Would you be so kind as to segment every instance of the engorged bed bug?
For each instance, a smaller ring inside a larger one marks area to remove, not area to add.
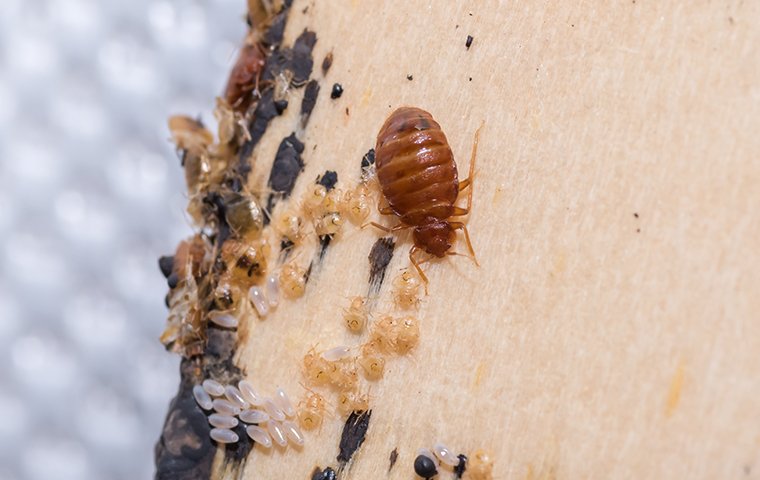
[[[467,215],[471,209],[473,176],[480,128],[475,132],[468,178],[459,182],[457,168],[450,146],[440,126],[427,111],[413,107],[401,107],[393,112],[384,123],[377,137],[376,152],[376,165],[377,177],[383,194],[389,206],[380,208],[380,214],[397,216],[401,223],[389,229],[372,221],[372,225],[389,232],[412,228],[414,244],[410,250],[410,259],[426,285],[428,281],[421,268],[415,254],[420,250],[436,257],[457,254],[449,251],[455,238],[455,231],[462,229],[472,259],[477,263],[466,225],[458,221],[450,221],[451,217]],[[460,192],[469,186],[466,209],[454,205]]]

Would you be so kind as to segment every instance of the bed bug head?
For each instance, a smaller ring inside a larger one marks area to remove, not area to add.
[[[443,258],[451,247],[455,239],[455,231],[448,221],[431,218],[430,220],[414,228],[413,233],[414,244],[428,253]]]

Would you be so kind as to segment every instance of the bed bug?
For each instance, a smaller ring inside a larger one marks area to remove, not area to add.
[[[343,319],[348,330],[354,333],[360,333],[363,331],[369,316],[367,305],[367,298],[360,296],[356,296],[351,299],[351,303],[348,309],[344,309]]]
[[[255,40],[253,33],[250,33],[246,38],[237,58],[236,62],[231,71],[225,90],[224,98],[232,106],[235,111],[244,112],[250,104],[251,100],[251,92],[258,92],[259,82],[265,63],[266,57],[266,53],[259,42]]]
[[[299,423],[304,430],[310,430],[321,427],[325,416],[327,413],[327,403],[321,395],[308,388],[304,387],[311,393],[302,401],[298,404],[298,417]]]
[[[413,272],[407,269],[403,270],[393,281],[393,295],[395,303],[400,307],[404,309],[409,309],[418,306],[420,300],[418,296],[420,284],[419,280]]]
[[[427,111],[413,107],[400,107],[388,117],[377,136],[376,151],[376,167],[377,177],[388,206],[379,208],[380,214],[397,216],[401,222],[390,229],[373,222],[374,226],[390,233],[412,227],[414,244],[409,251],[409,258],[426,285],[427,280],[415,255],[420,250],[438,258],[458,254],[449,251],[455,238],[456,229],[463,231],[468,249],[473,259],[477,263],[466,225],[458,221],[450,221],[450,217],[466,216],[471,210],[473,178],[478,140],[481,127],[476,131],[473,144],[468,178],[459,181],[456,163],[445,135],[440,126]],[[468,187],[467,208],[462,208],[455,205],[460,192]]]

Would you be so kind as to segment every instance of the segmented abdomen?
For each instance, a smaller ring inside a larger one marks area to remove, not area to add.
[[[420,225],[429,217],[444,219],[450,217],[458,194],[458,176],[455,162],[446,138],[439,125],[427,111],[411,107],[402,107],[393,112],[386,121],[378,134],[376,149],[376,164],[377,176],[384,195],[393,211],[408,225]]]

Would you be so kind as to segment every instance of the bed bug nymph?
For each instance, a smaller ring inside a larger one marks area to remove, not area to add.
[[[452,151],[440,126],[427,111],[412,107],[401,107],[392,113],[385,122],[377,136],[376,153],[376,173],[384,196],[390,206],[378,208],[381,214],[399,216],[400,223],[391,229],[372,222],[374,226],[389,232],[412,228],[414,244],[410,250],[409,258],[426,285],[428,281],[421,268],[415,255],[419,249],[438,258],[458,253],[448,251],[455,239],[456,230],[463,230],[468,249],[474,261],[478,264],[465,223],[450,220],[451,217],[467,215],[471,209],[473,176],[480,128],[475,133],[468,177],[460,182]],[[466,209],[455,205],[459,192],[469,187]]]

